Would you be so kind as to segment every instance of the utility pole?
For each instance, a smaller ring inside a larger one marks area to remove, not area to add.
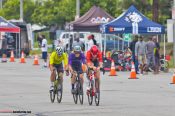
[[[20,0],[20,21],[24,22],[23,21],[23,0]]]
[[[80,0],[76,0],[76,13],[75,20],[79,18],[80,16]]]

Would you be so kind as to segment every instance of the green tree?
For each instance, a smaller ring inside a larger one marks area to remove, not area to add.
[[[0,15],[6,18],[7,19],[19,19],[20,17],[20,0],[6,0],[8,1],[4,2],[3,7],[4,8],[0,10]],[[24,0],[23,6],[24,12],[23,10],[24,18],[24,22],[25,20],[28,24],[29,23],[33,20],[31,20],[31,16],[35,8],[35,6],[33,0]]]
[[[43,5],[37,5],[37,8],[35,9],[33,15],[32,13],[32,18],[33,22],[41,24],[48,25],[48,26],[54,24],[64,25],[65,22],[68,22],[74,19],[75,13],[75,1],[73,0],[60,0],[59,2],[56,0],[47,0],[49,1],[45,1]]]
[[[28,23],[35,23],[43,25],[51,26],[52,24],[57,25],[64,26],[66,22],[69,22],[74,20],[76,12],[76,0],[37,0],[34,4],[34,0],[24,0],[24,20]],[[158,0],[158,6],[154,7],[155,6],[154,4],[156,0],[80,0],[80,16],[84,15],[93,5],[99,6],[112,16],[116,18],[117,17],[124,11],[128,9],[130,5],[135,5],[138,10],[150,19],[152,19],[156,18],[155,21],[165,24],[167,18],[171,18],[171,4],[172,0]],[[3,9],[0,10],[0,15],[6,18],[7,19],[19,19],[20,15],[19,2],[21,0],[5,0],[3,3]],[[153,8],[157,10],[156,11],[157,15],[153,15]]]

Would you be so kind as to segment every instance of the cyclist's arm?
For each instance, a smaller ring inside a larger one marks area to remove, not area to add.
[[[55,52],[53,52],[50,57],[49,63],[50,71],[53,71],[54,67],[53,65],[54,63],[54,55],[55,57],[54,53]]]
[[[68,60],[68,64],[69,70],[72,74],[73,70],[71,64],[72,66],[72,58],[70,53]]]
[[[65,70],[68,70],[68,57],[65,52],[64,54],[63,52],[63,56],[64,66]]]
[[[54,61],[54,52],[53,52],[50,57],[49,63],[50,71],[52,72],[54,69],[54,65],[53,67]]]
[[[82,52],[81,58],[82,56],[82,63],[85,64],[86,64],[86,59],[84,54]]]
[[[93,66],[91,60],[91,56],[89,52],[87,52],[86,57],[87,64],[88,68],[93,68]]]
[[[103,60],[101,51],[98,55],[99,61],[99,68],[102,68],[103,66]]]
[[[53,64],[50,64],[50,71],[53,72],[54,68]]]

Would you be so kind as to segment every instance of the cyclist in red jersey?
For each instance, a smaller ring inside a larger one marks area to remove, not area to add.
[[[98,48],[96,45],[93,45],[89,51],[87,51],[86,59],[87,61],[87,65],[88,67],[93,69],[95,73],[94,77],[95,75],[95,81],[97,82],[96,86],[97,90],[99,90],[100,76],[100,69],[102,69],[103,65],[102,53]],[[88,77],[91,75],[91,72],[89,72]]]

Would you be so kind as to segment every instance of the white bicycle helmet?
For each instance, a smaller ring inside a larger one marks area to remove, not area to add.
[[[61,56],[63,53],[63,48],[58,46],[57,48],[56,46],[56,51],[59,56]]]
[[[81,47],[77,45],[78,46],[74,46],[74,51],[77,52],[81,52]]]

